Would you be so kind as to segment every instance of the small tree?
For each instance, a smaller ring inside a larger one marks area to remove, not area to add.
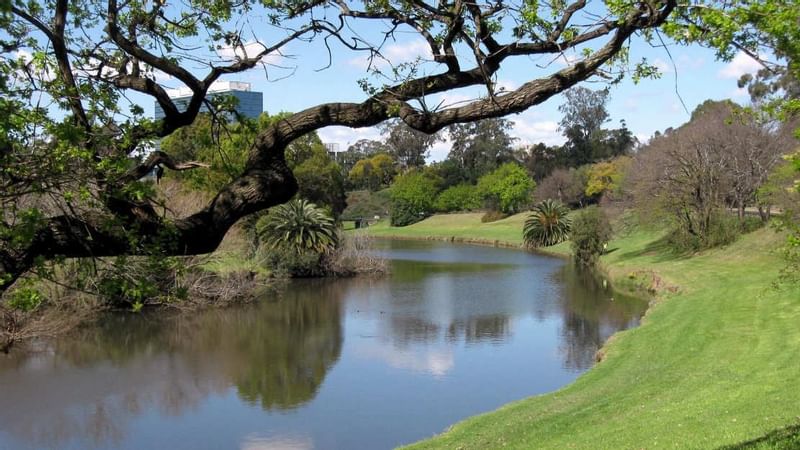
[[[478,182],[477,189],[490,207],[507,214],[514,214],[530,203],[535,183],[528,175],[525,169],[516,163],[506,163],[495,170],[481,177]]]
[[[460,184],[448,188],[440,193],[436,200],[435,205],[436,210],[442,212],[447,212],[471,210],[479,209],[481,206],[481,199],[476,186],[465,184]]]
[[[613,195],[620,190],[626,173],[631,161],[629,157],[622,156],[611,161],[601,162],[591,165],[587,172],[587,183],[585,189],[585,195],[588,197],[601,197],[607,195]]]
[[[585,267],[591,267],[595,265],[597,261],[604,251],[607,243],[612,238],[612,229],[607,217],[603,211],[595,206],[590,206],[579,212],[572,222],[571,233],[572,247],[575,260],[578,265]]]
[[[571,220],[568,216],[569,210],[562,203],[548,199],[541,202],[534,206],[533,211],[526,221],[523,230],[523,238],[526,246],[531,247],[551,246],[559,243],[567,239],[569,235],[571,227]]]
[[[437,182],[431,175],[417,170],[411,170],[397,177],[390,189],[391,203],[391,226],[405,226],[419,221],[430,215],[434,210],[434,200],[438,191]]]

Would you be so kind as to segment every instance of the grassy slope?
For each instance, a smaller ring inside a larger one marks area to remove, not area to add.
[[[480,219],[483,213],[466,213],[462,214],[437,215],[415,224],[400,228],[390,227],[387,221],[383,221],[369,228],[369,234],[376,236],[391,237],[419,238],[438,237],[444,238],[451,237],[470,239],[498,240],[514,244],[522,244],[521,230],[524,220],[524,214],[519,214],[499,221],[488,223],[481,223]]]
[[[416,444],[414,448],[490,448],[504,446],[517,448],[711,448],[749,441],[800,420],[800,288],[777,291],[770,287],[781,261],[763,249],[781,241],[771,230],[760,230],[745,236],[733,245],[689,258],[666,257],[657,247],[657,234],[637,232],[613,241],[603,262],[616,280],[624,280],[633,270],[654,270],[669,283],[681,287],[677,294],[665,294],[650,310],[643,326],[616,335],[606,349],[607,358],[572,384],[559,391],[509,404],[497,411],[468,419],[433,439]],[[371,229],[374,235],[488,237],[518,241],[523,218],[516,216],[494,224],[480,224],[478,214],[435,217],[404,229]],[[767,447],[797,444],[796,434]],[[564,253],[568,248],[563,244],[551,250]]]

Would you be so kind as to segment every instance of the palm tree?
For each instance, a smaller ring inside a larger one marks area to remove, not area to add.
[[[566,206],[557,201],[547,199],[537,204],[533,207],[533,211],[526,220],[523,229],[523,239],[527,247],[538,247],[555,245],[567,239],[569,235],[571,226],[571,220],[568,216],[569,210]]]
[[[297,199],[270,209],[268,215],[259,220],[256,226],[256,230],[260,241],[274,248],[282,248],[291,250],[298,254],[308,251],[320,253],[326,253],[334,249],[338,243],[337,229],[334,220],[320,208],[304,199]]]

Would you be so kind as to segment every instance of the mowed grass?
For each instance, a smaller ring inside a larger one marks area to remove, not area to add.
[[[382,221],[372,226],[367,229],[369,234],[378,237],[421,238],[448,238],[453,237],[461,239],[477,239],[491,241],[496,240],[515,245],[522,245],[521,231],[527,214],[518,214],[498,221],[487,223],[481,223],[482,213],[464,213],[462,214],[455,214],[435,215],[423,221],[404,227],[390,227],[388,221]]]
[[[484,449],[488,448],[629,449],[680,448],[798,448],[800,415],[800,287],[773,288],[782,260],[771,250],[782,244],[782,238],[767,228],[748,234],[732,245],[689,257],[670,255],[659,243],[660,233],[633,231],[611,242],[602,262],[614,280],[623,282],[638,272],[655,273],[666,285],[678,288],[676,292],[663,291],[650,308],[642,326],[615,335],[605,347],[606,358],[572,384],[556,392],[515,402],[498,410],[463,421],[437,437],[413,445],[409,448]],[[437,216],[403,229],[370,229],[374,235],[411,237],[452,236],[498,239],[520,242],[523,217],[517,216],[492,224],[480,224],[479,214]],[[569,245],[563,244],[547,250],[565,254]],[[491,389],[494,380],[486,380],[486,389]]]

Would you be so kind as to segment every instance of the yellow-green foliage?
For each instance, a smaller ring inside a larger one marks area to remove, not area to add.
[[[631,158],[623,156],[607,162],[602,162],[591,165],[587,172],[588,178],[585,193],[588,197],[599,196],[608,193],[616,193],[620,188],[626,172],[631,163]]]
[[[396,173],[396,164],[393,158],[389,155],[385,153],[379,153],[370,158],[363,159],[358,161],[349,172],[348,177],[351,183],[355,186],[361,188],[366,188],[372,191],[376,191],[382,187],[388,186],[392,181]]]
[[[484,198],[490,208],[495,209],[507,214],[512,214],[521,210],[531,202],[533,190],[536,184],[528,175],[524,168],[515,163],[506,163],[493,171],[481,177],[478,181],[477,187],[478,191]]]

